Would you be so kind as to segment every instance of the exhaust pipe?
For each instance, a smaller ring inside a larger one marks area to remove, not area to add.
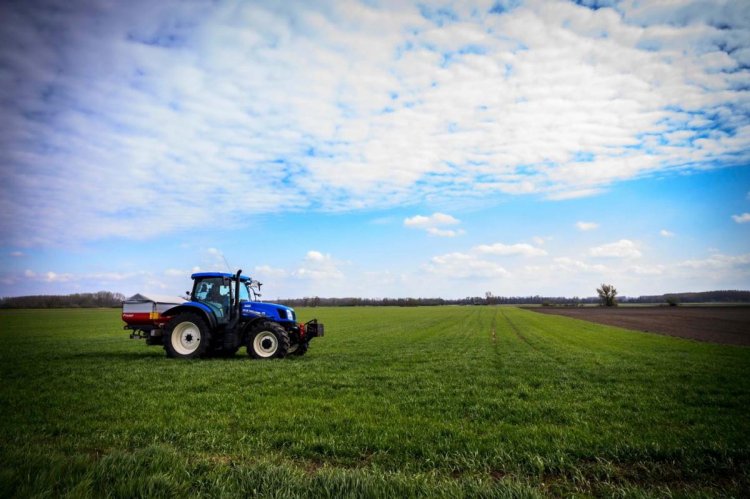
[[[240,290],[240,276],[243,270],[239,269],[235,276],[235,301],[236,299],[235,308],[235,318],[238,320],[241,314]]]

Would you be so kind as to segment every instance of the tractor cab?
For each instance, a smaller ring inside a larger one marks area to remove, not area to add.
[[[230,274],[225,274],[210,272],[196,273],[191,276],[193,280],[193,289],[191,293],[192,301],[203,304],[210,308],[216,318],[217,322],[221,324],[229,322],[238,304],[236,294],[238,294],[240,304],[247,304],[260,301],[260,283],[247,276],[239,276],[240,282],[237,286],[236,277]]]
[[[202,276],[195,278],[192,294],[193,301],[206,305],[211,309],[219,323],[226,323],[229,319],[230,313],[230,309],[232,302],[232,288],[230,279],[226,277],[212,276]],[[239,287],[244,289],[244,286]]]

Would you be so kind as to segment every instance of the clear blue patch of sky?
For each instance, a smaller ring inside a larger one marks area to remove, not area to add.
[[[459,21],[459,15],[451,8],[447,6],[438,7],[434,7],[423,4],[419,4],[419,8],[420,14],[426,19],[432,22],[438,27],[442,27],[447,24]]]
[[[620,3],[619,0],[572,0],[575,4],[586,7],[592,10],[598,10],[602,8],[612,7],[616,7]]]
[[[495,15],[501,15],[509,12],[520,6],[522,2],[519,0],[499,0],[494,3],[488,12]]]

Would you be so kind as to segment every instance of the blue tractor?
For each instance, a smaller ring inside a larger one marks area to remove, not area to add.
[[[324,326],[315,319],[306,323],[297,323],[294,309],[282,305],[262,302],[258,300],[260,284],[247,276],[243,276],[240,269],[236,274],[209,272],[192,274],[193,286],[189,301],[161,312],[158,325],[162,332],[162,341],[168,357],[177,358],[192,358],[212,356],[233,356],[241,346],[246,346],[249,356],[258,359],[282,358],[288,355],[303,355],[307,352],[311,339],[324,335]]]

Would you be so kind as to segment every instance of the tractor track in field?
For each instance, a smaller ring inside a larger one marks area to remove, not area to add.
[[[497,342],[496,329],[497,313],[496,311],[492,318],[491,331],[491,340],[494,346],[496,347]]]
[[[562,358],[549,350],[550,349],[541,348],[530,341],[526,335],[522,333],[519,327],[503,312],[501,312],[505,320],[509,325],[514,334],[526,345],[535,352],[555,363],[560,368],[568,371],[577,369],[576,367],[568,363]]]
[[[506,315],[504,311],[501,311],[501,313],[506,322],[508,323],[511,329],[518,338],[527,345],[534,350],[543,353],[538,347],[531,343],[527,337],[522,333],[513,321]]]
[[[497,318],[499,311],[495,310],[492,318],[490,334],[490,341],[493,353],[492,359],[492,363],[494,367],[497,372],[502,372],[505,366],[504,365],[502,353],[499,348],[497,337]]]

